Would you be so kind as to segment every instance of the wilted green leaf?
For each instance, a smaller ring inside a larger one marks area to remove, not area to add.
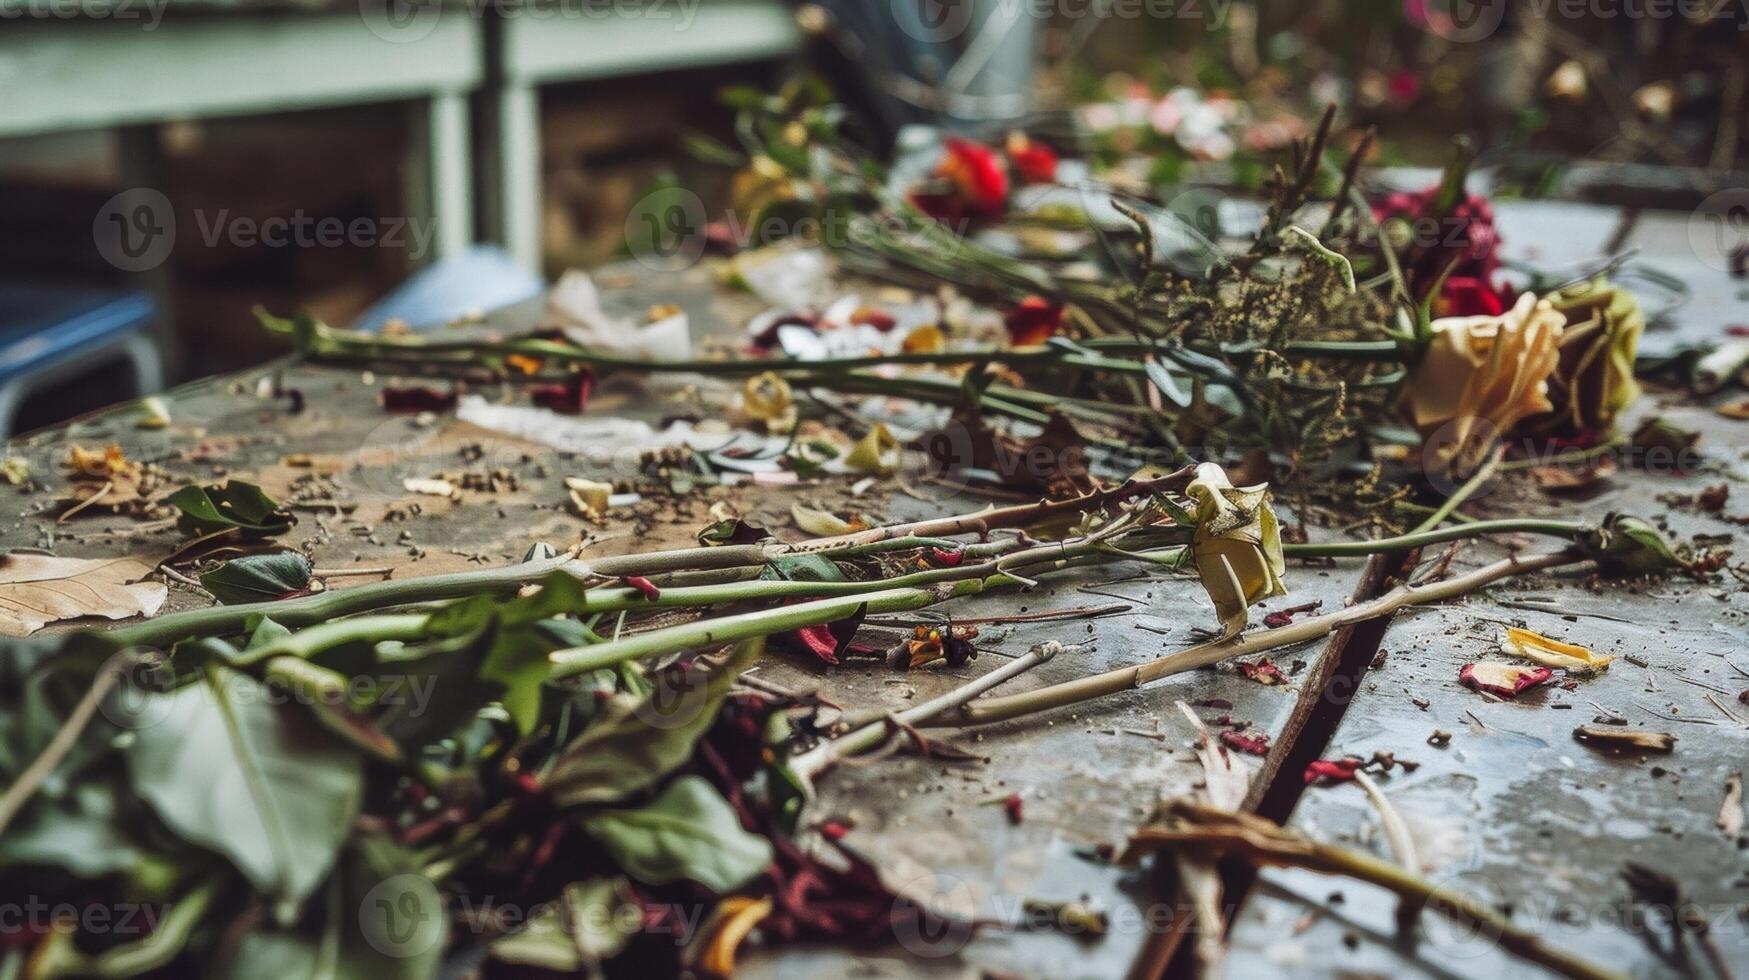
[[[180,511],[179,526],[185,533],[197,536],[230,529],[238,529],[251,535],[268,536],[279,534],[289,529],[296,520],[288,513],[280,510],[278,504],[256,485],[231,479],[223,485],[203,486],[193,485],[182,488],[168,498],[168,502]]]
[[[584,817],[584,827],[628,874],[645,884],[658,885],[686,878],[722,894],[730,893],[755,877],[771,862],[772,849],[768,840],[743,829],[732,807],[706,780],[689,774],[677,779],[645,808],[601,811]]]
[[[223,604],[237,604],[276,600],[308,593],[312,579],[312,565],[303,553],[286,551],[277,553],[245,556],[233,559],[200,576],[201,585]]]
[[[643,699],[623,693],[610,698],[589,727],[558,754],[544,786],[560,806],[614,802],[654,785],[691,758],[696,741],[713,724],[733,680],[758,657],[762,645],[756,641],[740,645],[731,660],[706,678],[690,673],[682,683],[662,682]]]
[[[281,920],[295,916],[297,907],[326,875],[340,846],[348,836],[360,803],[362,766],[359,754],[332,736],[296,705],[275,705],[264,685],[245,674],[211,665],[199,681],[172,692],[145,696],[139,705],[134,742],[127,754],[133,788],[177,835],[226,855],[258,891],[276,901]]]

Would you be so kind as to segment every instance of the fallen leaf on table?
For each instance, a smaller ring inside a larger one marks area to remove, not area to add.
[[[1526,667],[1496,662],[1481,662],[1463,665],[1458,678],[1463,685],[1510,700],[1529,688],[1545,683],[1552,678],[1553,672],[1547,667]]]
[[[112,513],[143,506],[158,482],[157,472],[129,459],[119,446],[112,445],[102,450],[89,449],[75,444],[70,447],[65,463],[69,471],[70,485],[62,520],[89,509],[100,507]]]
[[[201,585],[224,605],[278,600],[309,594],[312,589],[312,567],[307,557],[295,550],[235,558],[199,576]]]
[[[1525,629],[1508,628],[1501,642],[1501,652],[1535,661],[1543,666],[1563,669],[1573,674],[1589,675],[1605,670],[1616,657],[1596,654],[1588,648],[1555,640]]]
[[[1609,726],[1579,726],[1573,730],[1574,739],[1595,748],[1650,751],[1660,753],[1671,753],[1677,738],[1672,734]]]
[[[810,534],[823,537],[844,534],[857,530],[854,525],[828,512],[805,506],[799,503],[792,503],[791,509],[792,517],[798,528]]]
[[[94,616],[113,620],[156,613],[166,598],[167,588],[163,583],[135,581],[153,570],[149,564],[133,559],[79,559],[27,554],[0,555],[0,634],[25,637],[51,622]]]
[[[20,486],[26,483],[30,478],[30,464],[24,457],[8,456],[0,461],[0,481],[12,486]]]
[[[1724,796],[1721,808],[1715,822],[1716,827],[1728,837],[1737,837],[1742,831],[1744,822],[1743,801],[1743,773],[1732,773],[1726,778]]]
[[[182,512],[177,523],[186,534],[206,535],[229,530],[239,531],[248,536],[271,536],[286,532],[295,522],[295,518],[284,510],[258,486],[238,480],[230,480],[221,485],[204,486],[190,485],[171,495],[166,501]]]
[[[418,494],[452,498],[456,497],[456,490],[453,484],[444,479],[428,478],[408,478],[403,480],[403,487],[408,492]]]

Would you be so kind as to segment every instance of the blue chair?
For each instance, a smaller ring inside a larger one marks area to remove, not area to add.
[[[488,245],[475,245],[439,260],[415,272],[405,282],[358,317],[352,328],[373,333],[392,320],[402,320],[414,330],[438,328],[471,313],[489,313],[538,296],[545,290],[545,282],[519,265],[502,247]]]
[[[10,437],[18,408],[30,395],[121,361],[132,370],[136,398],[156,393],[164,386],[162,358],[150,331],[159,311],[149,292],[49,286],[0,281],[0,437]]]

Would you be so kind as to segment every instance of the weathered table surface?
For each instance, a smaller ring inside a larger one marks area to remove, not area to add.
[[[1385,779],[1383,787],[1414,828],[1426,871],[1509,902],[1554,941],[1635,973],[1672,976],[1696,969],[1661,954],[1656,935],[1626,916],[1620,866],[1628,858],[1671,872],[1711,913],[1727,956],[1748,964],[1746,852],[1715,829],[1726,775],[1749,767],[1749,709],[1735,695],[1749,685],[1749,602],[1741,589],[1672,581],[1639,591],[1594,593],[1575,580],[1543,576],[1511,582],[1463,603],[1398,616],[1336,733],[1329,755],[1393,752],[1420,767]],[[689,545],[715,499],[731,500],[752,520],[797,538],[787,510],[794,499],[894,520],[975,509],[983,501],[922,486],[915,496],[881,484],[856,497],[843,479],[795,488],[717,487],[684,500],[648,502],[595,528],[568,513],[563,477],[602,475],[588,461],[446,418],[427,423],[380,412],[374,387],[356,372],[293,366],[276,372],[281,385],[303,393],[303,412],[262,394],[264,370],[197,383],[171,395],[172,428],[146,432],[120,411],[13,442],[49,487],[14,500],[16,519],[0,528],[0,547],[50,548],[60,555],[164,557],[179,543],[173,526],[94,516],[58,525],[47,511],[68,444],[116,442],[182,481],[241,476],[302,505],[300,524],[285,538],[322,568],[394,566],[399,579],[518,559],[536,541],[564,547],[584,538],[592,555]],[[896,879],[971,904],[986,918],[1014,919],[1024,899],[1092,899],[1112,912],[1112,932],[1098,940],[1045,931],[917,936],[878,952],[822,948],[743,951],[747,976],[1012,974],[1055,977],[1120,975],[1164,920],[1152,877],[1086,860],[1087,847],[1123,841],[1160,799],[1193,793],[1203,778],[1178,701],[1226,699],[1231,717],[1278,734],[1299,689],[1263,686],[1221,666],[1055,714],[990,727],[959,740],[990,760],[973,766],[905,756],[838,770],[824,782],[818,813],[854,822],[850,838]],[[1141,661],[1196,642],[1215,617],[1196,583],[1125,567],[1049,578],[1037,591],[956,602],[956,618],[1119,605],[1121,614],[985,628],[976,662],[900,675],[856,661],[831,670],[773,656],[757,669],[761,678],[791,688],[818,688],[846,708],[901,708],[951,688],[1048,638],[1082,647],[1012,683],[1016,690]],[[1366,886],[1297,873],[1267,872],[1233,931],[1234,975],[1416,974],[1478,976],[1514,968],[1492,945],[1430,923],[1430,938],[1409,950],[1394,942],[1390,898]],[[1732,534],[1749,504],[1736,497],[1720,516],[1669,508],[1656,497],[1722,481],[1743,487],[1744,427],[1680,399],[1647,398],[1640,407],[1701,430],[1715,473],[1676,477],[1624,469],[1591,497],[1554,499],[1509,483],[1474,507],[1596,517],[1611,509],[1667,519],[1675,533]],[[1599,677],[1494,704],[1457,684],[1458,667],[1493,648],[1503,624],[1516,624],[1631,658]],[[1650,220],[1642,237],[1647,255],[1705,279],[1675,329],[1653,334],[1650,345],[1716,337],[1728,315],[1747,322],[1739,285],[1686,249],[1683,222]],[[660,277],[633,268],[598,277],[626,311],[671,301],[690,311],[695,334],[737,330],[754,309],[748,298],[722,294],[703,268]],[[1616,222],[1607,212],[1502,208],[1507,240],[1551,263],[1595,253]],[[1385,853],[1376,816],[1353,785],[1309,790],[1292,822],[1312,835]],[[1605,711],[1680,737],[1670,757],[1607,756],[1572,741],[1571,729]],[[589,411],[653,420],[695,406],[699,379],[609,383]],[[1289,565],[1289,594],[1257,612],[1318,600],[1337,609],[1354,589],[1361,562]],[[402,478],[500,470],[514,475],[515,489],[463,493],[458,502],[404,493]],[[1311,645],[1276,657],[1296,677],[1320,652]],[[1477,565],[1502,552],[1496,543],[1464,550],[1459,567]],[[205,603],[195,592],[173,584],[168,610]],[[1018,791],[1026,818],[1014,825],[996,801]],[[504,328],[529,324],[532,309],[495,315]],[[1447,747],[1426,744],[1435,728],[1453,733]]]

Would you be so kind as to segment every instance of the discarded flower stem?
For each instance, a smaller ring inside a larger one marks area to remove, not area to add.
[[[1379,818],[1394,861],[1411,874],[1420,874],[1420,863],[1413,837],[1400,813],[1387,798],[1375,780],[1362,769],[1355,769],[1352,780],[1363,790]],[[1405,933],[1413,926],[1421,910],[1421,903],[1404,897],[1397,908],[1398,925]]]
[[[1538,519],[1509,518],[1500,520],[1467,522],[1456,526],[1416,532],[1395,537],[1364,541],[1284,545],[1283,552],[1286,557],[1362,557],[1381,552],[1428,546],[1495,533],[1523,533],[1540,534],[1572,540],[1595,530],[1595,526],[1589,523]]]
[[[1465,502],[1497,473],[1503,460],[1505,449],[1503,445],[1496,448],[1486,461],[1463,485],[1458,488],[1436,509],[1410,532],[1416,533],[1437,529]]]
[[[1404,607],[1429,604],[1462,596],[1502,579],[1587,561],[1578,552],[1564,551],[1521,558],[1508,558],[1455,578],[1429,584],[1400,586],[1375,600],[1271,630],[1249,633],[1198,645],[1134,667],[1125,667],[1029,692],[973,702],[934,723],[942,725],[971,726],[1002,721],[1141,687],[1156,680],[1198,669],[1229,659],[1294,645],[1327,635],[1340,627],[1392,614]]]
[[[643,555],[613,556],[584,561],[566,555],[496,568],[366,584],[293,599],[210,607],[178,613],[108,631],[105,637],[121,645],[166,648],[179,640],[244,632],[251,616],[264,615],[293,630],[368,611],[487,594],[507,594],[561,569],[584,578],[592,575],[612,577],[687,569],[711,569],[764,563],[767,555],[758,545],[684,549]]]
[[[601,644],[560,650],[549,655],[552,678],[562,678],[640,658],[723,644],[842,620],[863,613],[886,613],[910,611],[953,598],[981,592],[986,583],[978,578],[929,587],[878,590],[845,598],[821,599],[652,630]]]
[[[1537,933],[1523,928],[1485,902],[1464,893],[1428,881],[1412,871],[1369,854],[1317,842],[1258,817],[1232,814],[1188,801],[1176,801],[1169,807],[1167,823],[1143,828],[1131,838],[1130,855],[1139,850],[1193,848],[1204,851],[1212,850],[1259,865],[1281,865],[1354,879],[1381,887],[1459,922],[1483,928],[1508,952],[1574,980],[1621,980],[1625,976],[1545,943]]]
[[[1049,641],[1035,646],[1027,653],[943,695],[890,716],[893,721],[909,727],[918,727],[947,712],[951,711],[1012,678],[1052,659],[1065,649],[1058,642]],[[890,723],[884,718],[858,727],[837,738],[822,742],[795,758],[791,765],[794,770],[810,778],[817,777],[842,759],[862,753],[880,744],[889,735]]]

